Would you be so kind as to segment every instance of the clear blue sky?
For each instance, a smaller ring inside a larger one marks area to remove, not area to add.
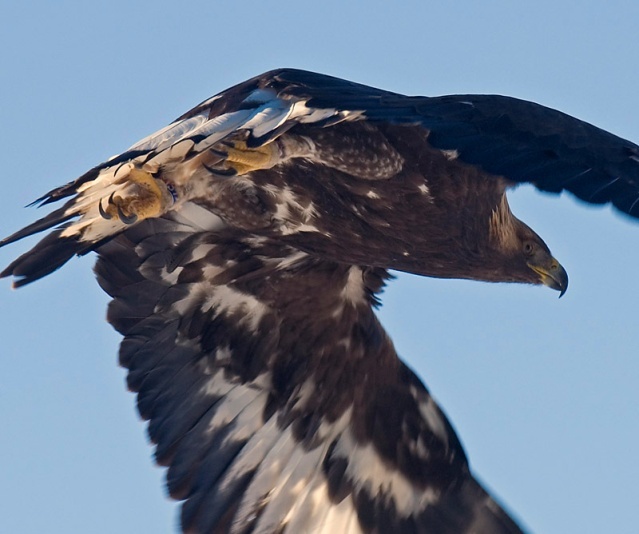
[[[386,1],[128,2],[113,0],[108,3],[35,1],[0,3],[0,214],[0,234],[5,235],[30,222],[38,213],[24,205],[154,131],[211,94],[268,69],[285,66],[314,70],[407,94],[500,93],[532,100],[560,109],[634,141],[639,141],[639,44],[639,2]],[[587,208],[568,197],[541,196],[524,187],[512,196],[513,211],[541,234],[571,275],[570,289],[561,301],[550,289],[436,280],[401,275],[387,290],[381,315],[402,356],[418,372],[450,417],[464,443],[475,472],[533,532],[551,534],[636,534],[639,497],[639,333],[637,317],[639,225],[606,209]],[[152,466],[150,447],[116,361],[118,338],[104,320],[107,299],[93,280],[91,256],[73,262],[51,277],[20,291],[10,291],[8,280],[0,283],[0,532],[41,533],[161,533],[174,531],[176,507],[164,497],[162,469]],[[33,242],[0,250],[0,264],[4,265]]]

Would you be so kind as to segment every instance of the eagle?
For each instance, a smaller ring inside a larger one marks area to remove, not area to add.
[[[566,191],[591,204],[609,203],[632,217],[639,218],[639,146],[561,112],[527,101],[495,95],[406,96],[316,73],[283,68],[262,74],[209,98],[162,129],[37,200],[37,205],[62,204],[40,219],[0,241],[0,247],[46,230],[45,237],[1,272],[19,287],[47,276],[76,255],[97,252],[95,271],[100,286],[112,297],[106,318],[123,337],[118,356],[155,449],[155,461],[165,467],[169,495],[181,501],[180,526],[187,533],[340,533],[513,534],[524,530],[475,477],[456,432],[423,383],[398,355],[375,313],[391,269],[432,277],[545,285],[564,295],[569,276],[538,235],[510,211],[506,191],[525,181],[544,192]]]

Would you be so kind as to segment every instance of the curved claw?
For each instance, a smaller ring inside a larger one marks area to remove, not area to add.
[[[224,169],[220,169],[204,164],[203,163],[204,168],[210,173],[215,176],[224,177],[222,178],[230,177],[234,176],[238,174],[236,170],[232,168]]]
[[[102,204],[102,199],[100,199],[100,201],[98,203],[98,207],[100,215],[103,219],[109,220],[112,219],[112,216],[107,212],[103,209]]]
[[[130,215],[126,215],[122,210],[120,206],[121,205],[116,205],[117,210],[119,219],[125,224],[130,225],[134,223],[138,220],[138,216],[135,214]]]
[[[220,150],[213,148],[209,148],[209,151],[219,157],[223,159],[226,159],[228,156],[228,152]]]

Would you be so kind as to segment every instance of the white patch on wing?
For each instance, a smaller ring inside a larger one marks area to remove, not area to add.
[[[291,119],[300,119],[300,122],[314,122],[328,118],[336,113],[336,109],[326,108],[314,108],[308,107],[306,100],[298,100],[293,103],[291,115]]]
[[[285,258],[283,258],[278,262],[277,267],[279,269],[285,270],[296,264],[301,262],[310,256],[307,253],[299,251],[290,254],[290,255]]]
[[[429,395],[425,401],[422,396],[417,394],[417,390],[413,387],[410,387],[410,392],[417,402],[420,412],[428,424],[431,431],[447,446],[449,445],[447,427],[443,418],[435,402]]]
[[[298,491],[293,506],[289,506],[285,519],[286,527],[285,532],[289,534],[306,533],[331,534],[335,533],[358,534],[362,532],[357,518],[357,514],[350,497],[345,498],[338,504],[331,502],[328,491],[328,487],[321,465],[328,448],[324,446],[308,452],[303,460],[298,465],[298,471],[302,471],[299,466],[310,468],[310,474],[306,476],[306,482],[301,486],[302,492]]]
[[[268,505],[258,521],[257,532],[275,532],[282,521],[288,514],[290,522],[290,513],[292,506],[303,497],[314,474],[321,468],[323,457],[324,448],[320,447],[307,451],[299,444],[295,443],[271,489],[268,495]],[[290,433],[290,428],[285,431]],[[306,517],[305,522],[310,518]]]
[[[257,329],[262,318],[270,309],[263,303],[252,295],[238,291],[229,286],[225,285],[210,288],[206,299],[202,306],[202,312],[211,309],[216,309],[217,313],[228,315],[240,314],[239,323],[246,325],[254,331]]]
[[[205,374],[210,374],[210,378],[203,387],[204,389],[204,393],[211,396],[225,396],[239,384],[231,382],[225,378],[223,370],[219,369],[214,369],[211,373],[211,369],[201,369],[207,373]],[[229,396],[222,403],[231,402],[231,400]],[[204,358],[202,362],[206,361]]]
[[[316,396],[316,383],[312,380],[306,380],[298,389],[295,395],[295,401],[294,405],[295,407],[303,410],[307,405],[310,400]]]
[[[205,387],[205,393],[212,396],[223,396],[223,400],[217,405],[215,412],[207,427],[207,433],[213,434],[233,421],[236,423],[234,430],[226,439],[235,441],[247,439],[261,426],[262,414],[269,395],[263,385],[270,380],[270,375],[265,374],[261,375],[252,383],[242,383],[230,381],[224,378],[224,371],[220,370],[211,376]]]
[[[227,225],[220,217],[209,210],[192,202],[184,202],[175,211],[172,217],[176,222],[189,226],[195,230],[216,231],[223,229]]]
[[[326,514],[322,522],[321,530],[312,530],[311,532],[319,534],[331,534],[335,533],[346,534],[360,534],[363,532],[360,526],[351,498],[346,498],[336,505],[329,502],[318,501],[318,508],[326,507]],[[326,501],[326,483],[318,489],[318,500],[324,498]],[[300,532],[291,528],[290,533]]]
[[[418,187],[418,189],[421,193],[425,195],[429,194],[429,189],[427,185],[425,184],[420,184]]]
[[[346,430],[340,437],[334,450],[334,455],[348,459],[348,464],[346,470],[347,475],[357,489],[363,488],[373,498],[379,498],[381,493],[383,498],[392,500],[392,506],[402,515],[406,517],[417,512],[423,511],[425,507],[437,501],[438,497],[437,493],[431,489],[423,490],[415,487],[407,478],[394,468],[387,465],[376,450],[373,445],[369,443],[363,446],[355,441],[350,430]]]
[[[230,364],[232,360],[232,353],[230,347],[226,345],[217,348],[215,352],[215,359],[216,365],[224,366]]]
[[[300,224],[293,227],[287,225],[283,225],[279,227],[280,231],[281,231],[282,235],[289,235],[294,233],[309,232],[318,232],[319,230],[318,228],[312,225],[304,224]],[[326,235],[330,237],[330,234],[324,234]]]
[[[322,445],[309,449],[304,447],[293,437],[291,425],[282,429],[277,413],[264,422],[263,416],[271,385],[271,375],[267,372],[260,375],[252,382],[246,383],[227,379],[222,369],[216,368],[200,390],[200,394],[221,399],[207,422],[206,433],[211,437],[224,429],[227,433],[221,446],[245,442],[240,452],[232,461],[216,484],[215,492],[223,493],[248,473],[254,473],[244,493],[229,531],[240,531],[249,524],[255,523],[252,532],[270,533],[275,531],[290,534],[312,533],[321,534],[362,534],[352,497],[348,496],[337,504],[331,501],[323,466],[324,459],[333,441],[343,442],[345,435],[351,435],[348,428],[351,418],[351,409],[347,410],[337,421],[321,423],[324,430]],[[348,461],[356,463],[356,471],[361,470],[361,463],[351,455],[359,453],[359,448],[347,441],[343,447]],[[358,485],[358,476],[352,478]]]
[[[203,296],[207,294],[211,286],[209,282],[200,282],[194,283],[190,286],[188,294],[183,299],[175,301],[172,305],[172,310],[181,316],[187,316],[191,309],[203,300]],[[216,268],[215,274],[219,273],[219,268]],[[209,276],[205,269],[204,275]],[[212,270],[214,266],[210,266]]]
[[[213,96],[206,100],[201,103],[198,107],[203,107],[211,105],[214,102],[218,100],[224,96],[223,94],[219,94]]]
[[[266,134],[275,129],[286,121],[289,117],[291,113],[292,105],[280,99],[275,99],[261,106],[258,110],[242,127],[243,128],[251,130],[254,137],[261,137]]]
[[[208,121],[208,114],[204,112],[192,117],[172,123],[161,129],[142,139],[130,147],[127,151],[148,151],[156,149],[162,149],[172,144],[188,135],[199,128],[200,126]]]
[[[199,128],[197,133],[206,137],[197,143],[194,148],[195,151],[201,152],[209,148],[230,134],[242,127],[259,110],[251,109],[246,109],[235,111],[222,114],[211,119]]]
[[[290,428],[280,429],[276,422],[277,417],[273,416],[249,441],[229,471],[228,476],[231,480],[239,476],[245,471],[257,469],[256,473],[243,498],[236,517],[236,524],[242,524],[255,515],[256,510],[269,496],[277,485],[278,478],[285,466],[289,461],[296,445],[291,433]]]
[[[179,163],[183,162],[189,152],[196,144],[190,139],[184,139],[178,141],[161,151],[156,155],[148,160],[143,166],[143,170],[144,170],[152,174],[156,173],[164,166],[166,166],[171,163]]]
[[[201,244],[196,246],[189,252],[189,256],[188,261],[193,262],[200,260],[203,258],[217,246],[213,244]]]
[[[441,150],[442,154],[449,160],[454,160],[458,159],[459,155],[459,152],[455,149],[451,149],[453,150]]]
[[[358,205],[356,204],[352,204],[350,207],[353,212],[354,213],[359,216],[361,216],[361,211]]]
[[[243,101],[245,103],[265,103],[271,101],[277,97],[277,93],[272,89],[258,88],[250,93]]]
[[[424,491],[415,487],[405,476],[385,463],[372,444],[362,445],[355,440],[349,427],[352,412],[350,408],[334,423],[321,422],[322,445],[312,449],[305,449],[293,438],[291,428],[280,429],[275,423],[276,415],[256,431],[224,477],[229,482],[249,471],[257,471],[245,493],[236,518],[235,525],[241,525],[258,517],[255,532],[275,532],[285,525],[283,532],[290,533],[312,532],[324,534],[361,532],[351,496],[336,504],[331,501],[323,468],[323,462],[331,443],[336,442],[332,457],[347,459],[346,475],[356,490],[364,490],[372,498],[383,499],[404,517],[420,512],[438,500],[438,494],[432,490]]]
[[[174,269],[170,271],[164,266],[159,273],[159,275],[163,282],[169,285],[173,285],[177,283],[180,275],[183,270],[183,267],[179,266]]]
[[[280,531],[280,527],[285,526],[282,531],[288,534],[310,533],[323,534],[362,534],[351,498],[347,498],[337,505],[331,502],[322,465],[331,442],[344,431],[350,417],[350,410],[336,422],[325,425],[328,431],[326,439],[322,445],[313,449],[305,449],[293,438],[291,427],[280,429],[274,422],[278,416],[274,416],[253,435],[227,473],[224,479],[233,480],[248,471],[257,470],[245,493],[234,521],[234,526],[245,525],[259,516],[253,531],[264,533]]]
[[[352,265],[349,270],[347,279],[341,293],[342,298],[352,304],[360,304],[365,302],[365,297],[363,275],[361,268]]]
[[[275,196],[276,202],[276,206],[273,218],[281,222],[280,231],[285,235],[301,232],[317,232],[320,230],[311,222],[316,217],[317,211],[313,203],[303,204],[301,200],[289,187],[285,186],[281,188],[265,185],[264,190]]]
[[[245,440],[250,437],[261,423],[261,418],[267,399],[267,394],[262,391],[251,391],[247,386],[240,386],[233,389],[227,394],[227,398],[217,410],[207,429],[207,432],[214,433],[231,422],[235,422],[234,432],[230,433],[226,440],[233,441]]]

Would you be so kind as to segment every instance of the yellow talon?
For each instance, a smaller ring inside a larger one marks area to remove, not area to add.
[[[111,194],[107,202],[107,207],[103,208],[102,201],[98,206],[100,215],[105,219],[116,217],[126,224],[132,224],[139,220],[158,216],[165,212],[167,207],[174,203],[174,194],[164,182],[155,178],[149,173],[140,169],[134,168],[121,180],[124,185],[122,189]]]
[[[225,161],[226,167],[235,170],[238,175],[246,174],[254,171],[271,168],[279,162],[279,151],[275,143],[273,142],[254,148],[248,148],[245,141],[238,140],[232,142],[231,146],[225,147],[224,151],[226,154]]]

